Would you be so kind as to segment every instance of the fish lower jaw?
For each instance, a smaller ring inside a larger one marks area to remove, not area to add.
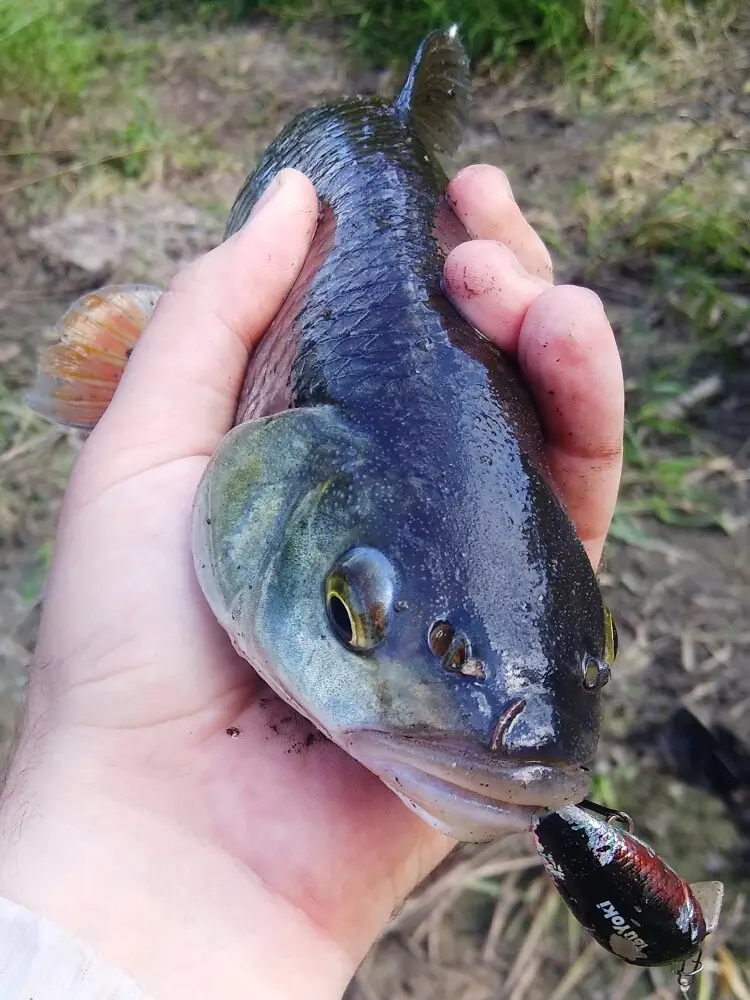
[[[530,831],[534,815],[542,809],[556,809],[579,802],[587,796],[590,780],[588,773],[578,766],[560,767],[530,763],[517,764],[499,761],[481,764],[464,760],[458,751],[453,758],[444,747],[423,757],[388,737],[378,740],[379,734],[369,733],[346,741],[348,752],[374,773],[413,811],[431,826],[455,840],[478,843],[486,842],[515,833]]]
[[[407,766],[382,768],[371,763],[367,764],[401,800],[426,823],[445,835],[462,842],[482,843],[515,833],[528,832],[537,807],[516,804],[480,795]]]

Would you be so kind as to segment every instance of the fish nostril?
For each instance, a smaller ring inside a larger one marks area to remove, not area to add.
[[[490,739],[490,749],[495,752],[504,745],[505,739],[510,728],[515,719],[522,713],[526,706],[526,700],[523,698],[513,699],[509,704],[505,706],[494,727]]]
[[[433,623],[428,634],[428,643],[431,651],[437,656],[441,658],[446,655],[455,636],[455,631],[448,621],[440,620]]]
[[[431,651],[440,658],[441,666],[447,671],[464,675],[482,681],[486,679],[486,668],[483,661],[473,656],[471,643],[467,635],[462,632],[456,632],[448,622],[438,621],[431,627],[428,637],[428,641]]]

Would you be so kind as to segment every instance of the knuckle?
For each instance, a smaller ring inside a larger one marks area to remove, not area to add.
[[[165,291],[168,294],[176,294],[180,295],[185,293],[198,285],[204,272],[204,258],[201,257],[184,264],[176,271],[167,284]]]

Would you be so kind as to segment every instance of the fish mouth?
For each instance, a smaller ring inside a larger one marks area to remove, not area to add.
[[[431,825],[457,840],[483,842],[512,833],[530,830],[533,815],[541,808],[555,809],[582,801],[589,791],[590,773],[579,764],[573,765],[494,759],[474,748],[454,743],[392,735],[377,731],[366,730],[346,733],[344,741],[347,751],[375,774],[409,806]]]

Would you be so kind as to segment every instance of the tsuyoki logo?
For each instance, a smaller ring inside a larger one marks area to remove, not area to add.
[[[629,951],[633,950],[637,953],[636,957],[645,957],[645,952],[647,948],[647,944],[640,936],[638,931],[632,927],[618,911],[611,901],[607,900],[595,905],[601,911],[604,918],[609,921],[615,936],[621,939],[622,943],[628,943],[624,950]],[[615,952],[620,953],[611,937],[610,944]]]

